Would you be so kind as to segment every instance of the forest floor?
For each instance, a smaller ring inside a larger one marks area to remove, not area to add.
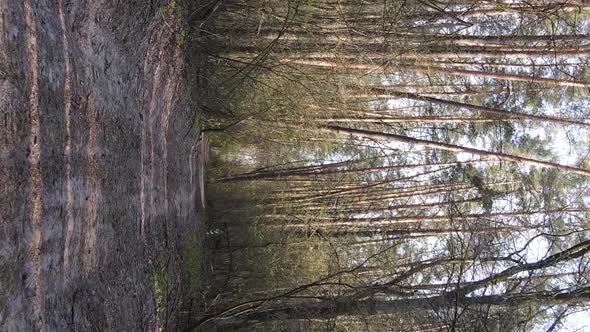
[[[184,266],[182,254],[192,246],[197,250],[203,184],[200,175],[202,159],[194,123],[195,114],[187,95],[184,35],[170,2],[137,0],[22,1],[0,0],[0,331],[147,331],[179,323],[179,294],[184,289],[173,285],[180,283]]]

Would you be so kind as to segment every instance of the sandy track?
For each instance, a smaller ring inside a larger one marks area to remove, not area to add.
[[[154,261],[178,240],[179,234],[195,226],[199,197],[198,154],[190,137],[185,139],[193,115],[183,102],[183,50],[176,44],[176,35],[160,20],[159,3],[140,0],[66,1],[0,0],[0,330],[14,331],[33,330],[153,330],[155,325],[153,294],[150,288]]]

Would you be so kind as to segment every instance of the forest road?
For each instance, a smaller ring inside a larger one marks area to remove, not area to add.
[[[199,149],[190,133],[193,114],[184,100],[184,51],[173,29],[174,18],[162,20],[161,1],[131,0],[0,0],[0,331],[148,331],[157,329],[151,275],[160,255],[173,246],[186,229],[195,227],[200,202]]]

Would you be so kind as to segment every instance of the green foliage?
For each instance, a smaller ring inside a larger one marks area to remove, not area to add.
[[[181,31],[177,33],[177,40],[178,44],[182,47],[186,41],[188,36],[188,32],[186,31]]]
[[[176,0],[171,0],[169,3],[160,7],[160,11],[163,16],[174,16],[181,17],[185,14],[185,10],[183,6],[179,6]]]
[[[530,135],[524,134],[514,143],[518,150],[516,151],[521,151],[525,152],[529,155],[537,156],[541,158],[545,158],[552,157],[553,153],[550,148],[546,141]]]

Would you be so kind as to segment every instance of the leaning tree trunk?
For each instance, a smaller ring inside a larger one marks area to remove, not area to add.
[[[590,176],[590,170],[549,162],[517,156],[499,152],[493,152],[446,143],[443,143],[420,139],[394,134],[377,132],[334,126],[326,126],[325,128],[330,131],[343,134],[348,134],[353,136],[383,140],[390,140],[441,150],[457,152],[463,152],[485,157],[495,158],[502,160],[509,161],[522,164],[526,164],[543,168],[553,169],[561,171],[573,173],[586,176]]]

